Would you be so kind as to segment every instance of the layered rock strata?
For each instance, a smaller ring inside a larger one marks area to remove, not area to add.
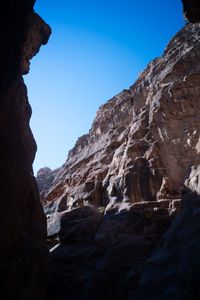
[[[181,30],[170,42],[166,48],[163,55],[150,63],[145,70],[141,72],[135,84],[100,107],[89,134],[80,137],[75,146],[69,153],[67,161],[62,167],[50,186],[45,192],[45,210],[50,214],[83,205],[92,205],[104,207],[109,210],[121,203],[131,203],[143,201],[155,201],[159,199],[171,199],[180,198],[184,190],[191,172],[198,168],[200,148],[199,133],[200,118],[199,103],[200,90],[199,86],[200,80],[200,62],[199,58],[200,48],[200,29],[198,25],[186,24]]]
[[[47,298],[61,300],[68,295],[69,299],[107,299],[134,300],[153,299],[195,299],[199,298],[198,285],[200,266],[198,256],[200,240],[198,233],[200,216],[199,203],[200,181],[199,177],[200,147],[200,113],[199,109],[200,89],[200,29],[198,25],[186,24],[170,42],[161,56],[150,63],[130,89],[124,91],[100,107],[89,134],[80,137],[75,146],[69,153],[68,159],[51,182],[47,180],[44,190],[40,184],[43,195],[44,207],[48,220],[48,235],[50,248],[54,246],[51,257],[52,261],[47,294]],[[53,172],[48,170],[48,178]]]
[[[38,51],[41,45],[46,43],[50,34],[50,28],[33,10],[34,1],[28,0],[15,1],[8,0],[1,3],[0,21],[1,41],[0,59],[1,63],[0,98],[0,196],[1,205],[0,220],[1,232],[0,251],[1,291],[3,299],[21,299],[44,299],[44,293],[45,279],[47,276],[47,265],[48,255],[46,243],[46,219],[41,206],[37,185],[33,176],[32,165],[36,150],[36,145],[29,126],[29,121],[31,114],[31,108],[28,102],[26,86],[25,87],[22,75],[27,73],[29,68],[29,61]]]

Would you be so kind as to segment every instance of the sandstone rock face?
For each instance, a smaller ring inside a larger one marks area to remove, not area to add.
[[[50,34],[50,29],[38,15],[33,12],[33,7],[34,1],[29,0],[23,1],[14,1],[8,0],[1,3],[0,21],[1,41],[1,56],[0,105],[0,190],[0,198],[1,204],[0,221],[1,231],[0,251],[1,291],[3,299],[23,300],[28,299],[44,299],[44,288],[47,272],[47,265],[48,255],[46,243],[46,219],[41,206],[38,190],[35,180],[32,173],[32,164],[36,150],[36,145],[33,136],[29,127],[29,121],[31,114],[31,109],[27,97],[27,91],[23,81],[22,74],[27,73],[29,64],[28,60],[32,58],[38,51],[40,46],[46,43]]]
[[[66,210],[79,206],[92,204],[98,207],[105,207],[107,211],[121,203],[131,203],[143,201],[155,201],[159,199],[171,199],[180,198],[186,186],[191,173],[198,167],[200,156],[199,128],[200,122],[199,100],[200,92],[200,29],[198,25],[186,24],[181,30],[169,43],[162,56],[151,62],[143,72],[141,72],[135,84],[100,107],[89,134],[80,137],[75,146],[69,153],[67,161],[62,167],[47,192],[45,190],[45,209],[49,214]]]
[[[40,197],[43,204],[44,202],[45,196],[49,189],[54,179],[59,172],[60,170],[59,168],[55,170],[52,171],[50,168],[46,167],[45,167],[41,169],[37,172],[37,181],[40,194]]]
[[[200,212],[199,208],[200,176],[200,133],[199,129],[200,121],[199,101],[200,97],[200,29],[198,25],[186,24],[183,28],[170,42],[166,48],[163,55],[150,63],[130,89],[124,91],[100,107],[89,134],[79,138],[75,146],[69,153],[67,161],[61,168],[49,187],[45,192],[44,207],[48,220],[49,248],[53,246],[51,256],[51,270],[47,292],[47,299],[52,300],[70,299],[83,300],[97,299],[141,300],[196,299],[200,298],[198,286],[200,270],[199,249],[200,242],[199,231]]]

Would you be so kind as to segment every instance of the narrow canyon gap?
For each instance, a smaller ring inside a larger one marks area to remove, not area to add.
[[[199,179],[200,143],[199,121],[200,77],[200,25],[188,23],[174,36],[167,46],[162,56],[152,61],[129,89],[123,91],[100,107],[89,134],[80,137],[74,147],[69,153],[67,161],[62,167],[52,171],[47,168],[39,170],[37,178],[44,207],[48,220],[48,240],[50,248],[57,243],[51,255],[51,270],[47,292],[47,299],[64,299],[65,295],[70,299],[132,299],[167,299],[198,299],[200,295],[198,289],[200,269],[199,251],[200,191]],[[194,20],[187,12],[188,6],[184,5],[184,11],[189,20]],[[195,22],[199,19],[196,15]]]
[[[97,294],[111,300],[114,294],[116,299],[198,299],[200,266],[199,257],[199,227],[200,222],[199,201],[199,189],[198,148],[194,152],[193,145],[198,146],[198,132],[193,135],[189,132],[187,147],[192,147],[194,164],[185,183],[189,190],[185,189],[180,200],[171,198],[166,200],[145,201],[132,205],[130,209],[125,209],[120,204],[106,208],[112,213],[104,215],[93,207],[85,206],[66,213],[67,197],[55,203],[53,225],[62,215],[61,230],[54,226],[49,227],[50,235],[59,235],[60,245],[54,252],[52,258],[52,267],[47,299],[97,299]],[[46,242],[46,219],[41,206],[37,187],[32,172],[32,163],[35,155],[36,145],[29,127],[31,109],[28,103],[26,89],[22,77],[29,69],[28,61],[39,49],[40,45],[46,43],[50,34],[50,29],[33,10],[34,0],[9,0],[1,2],[0,21],[0,28],[2,41],[0,51],[1,72],[0,89],[0,149],[1,153],[0,162],[1,239],[1,292],[5,300],[45,299],[44,291],[47,274],[48,252]],[[199,53],[199,42],[187,50],[185,64],[178,65],[164,83],[166,90],[178,96],[178,90],[182,83],[185,98],[175,99],[180,101],[167,106],[169,115],[181,112],[175,109],[182,99],[187,102],[187,96],[191,98],[194,105],[199,92]],[[185,0],[184,5],[186,15],[190,21],[199,21],[199,1]],[[120,187],[114,177],[107,194],[113,198],[120,197],[117,192]],[[145,170],[148,179],[151,171],[146,162],[140,160],[136,166],[139,171]],[[174,191],[170,175],[167,181],[162,181],[165,193]],[[194,39],[192,43],[197,40],[192,25],[186,25],[186,30]],[[91,181],[86,187],[86,199],[96,185]],[[186,106],[188,114],[194,117],[195,105],[191,107]],[[118,145],[112,144],[108,153],[112,153]],[[183,208],[171,224],[172,219],[180,209],[180,202]],[[82,202],[72,197],[71,205]],[[137,151],[145,150],[142,144],[138,144]],[[151,248],[158,239],[157,247],[153,253]],[[140,119],[137,127],[146,129],[144,111],[144,126],[140,127]],[[170,80],[179,86],[170,87]],[[186,43],[180,38],[180,47]],[[185,165],[189,164],[187,159],[181,161]],[[138,140],[141,132],[136,130]],[[106,194],[106,202],[100,205],[109,204]],[[80,150],[83,141],[79,140]],[[61,198],[65,191],[61,189]],[[162,129],[158,136],[163,136]],[[184,74],[187,80],[182,80]],[[74,148],[74,154],[79,149]],[[158,185],[156,182],[154,194]],[[175,191],[180,195],[180,189]],[[105,156],[104,163],[108,163]],[[191,155],[186,152],[187,158]],[[80,196],[82,191],[78,188]],[[99,198],[94,198],[97,203]],[[191,68],[195,61],[195,67]]]

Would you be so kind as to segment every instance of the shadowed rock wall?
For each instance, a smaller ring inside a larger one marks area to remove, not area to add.
[[[36,150],[36,145],[29,126],[29,120],[31,116],[31,108],[28,102],[26,87],[23,80],[22,75],[27,73],[29,69],[29,61],[38,51],[41,45],[46,43],[50,34],[50,29],[38,15],[33,12],[34,1],[28,0],[7,0],[1,2],[0,19],[1,45],[0,54],[1,73],[0,88],[0,200],[1,204],[0,219],[1,234],[0,251],[1,292],[4,299],[11,299],[15,300],[22,299],[44,299],[44,290],[45,280],[47,273],[47,266],[48,254],[46,244],[46,220],[40,202],[38,190],[32,171],[32,163],[34,159]]]
[[[199,23],[200,21],[200,4],[199,0],[182,0],[183,6],[184,15],[186,19],[193,23]]]

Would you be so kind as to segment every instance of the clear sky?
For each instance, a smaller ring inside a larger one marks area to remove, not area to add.
[[[32,107],[33,112],[31,120],[31,127],[38,146],[34,167],[35,174],[42,167],[48,166],[52,169],[59,167],[66,161],[68,152],[74,145],[79,136],[88,133],[99,106],[123,90],[129,88],[137,78],[139,72],[143,70],[152,59],[161,55],[166,45],[173,36],[184,24],[181,0],[143,0],[139,1],[131,0],[37,0],[35,6],[35,10],[52,27],[52,33],[48,45],[41,48],[40,53],[32,59],[30,73],[24,77],[28,90],[29,101]]]

